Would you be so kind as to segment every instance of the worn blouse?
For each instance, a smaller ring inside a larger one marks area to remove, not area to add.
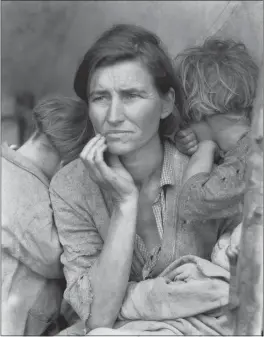
[[[64,266],[64,271],[67,282],[67,287],[64,294],[65,299],[70,303],[82,320],[86,321],[89,317],[93,296],[93,292],[89,278],[90,272],[102,249],[106,237],[112,211],[112,204],[111,195],[106,191],[99,188],[91,179],[87,170],[79,158],[62,169],[54,176],[50,186],[50,193],[56,225],[63,250],[61,260]],[[160,183],[160,192],[153,204],[153,211],[161,239],[161,245],[152,252],[148,252],[142,239],[136,234],[130,281],[140,281],[146,278],[155,277],[165,269],[171,262],[180,257],[189,254],[198,256],[209,260],[213,247],[222,233],[237,225],[241,219],[241,214],[234,214],[230,217],[206,220],[188,220],[178,215],[179,195],[181,190],[183,174],[188,164],[188,157],[180,153],[170,141],[166,140],[164,144],[164,157]]]
[[[40,335],[60,313],[60,306],[63,293],[61,283],[64,277],[60,257],[62,250],[54,223],[49,194],[49,182],[42,172],[20,153],[9,148],[7,144],[3,144],[1,148],[2,166],[2,207],[1,211],[2,219],[2,238],[1,242],[2,264],[2,333],[12,335]]]

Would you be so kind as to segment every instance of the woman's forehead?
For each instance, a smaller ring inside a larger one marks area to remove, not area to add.
[[[153,81],[152,77],[149,72],[143,63],[135,59],[135,61],[125,61],[104,67],[98,68],[92,76],[90,84],[90,92],[95,90],[108,89],[117,89],[115,90],[135,88],[139,89],[149,90],[153,89]]]

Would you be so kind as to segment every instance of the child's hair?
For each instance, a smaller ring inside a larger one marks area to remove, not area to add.
[[[93,136],[94,131],[88,116],[88,108],[86,103],[80,99],[58,96],[53,96],[42,100],[33,108],[33,119],[35,123],[36,131],[34,137],[35,138],[42,134],[46,136],[52,146],[58,153],[62,161],[66,164],[75,159],[76,159],[89,139]]]
[[[230,113],[249,117],[251,111],[257,85],[258,73],[258,67],[250,55],[244,44],[231,39],[223,40],[215,38],[209,38],[200,46],[184,50],[176,59],[177,69],[181,82],[185,96],[185,100],[183,112],[183,119],[186,121],[198,121],[207,116],[220,113]]]

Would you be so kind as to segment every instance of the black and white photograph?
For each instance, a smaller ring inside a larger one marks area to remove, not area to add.
[[[3,1],[1,5],[1,295],[0,336],[263,336],[263,81],[264,75],[263,52],[263,1],[142,1],[138,0],[34,1]]]

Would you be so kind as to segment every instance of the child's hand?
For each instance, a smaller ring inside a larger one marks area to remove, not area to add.
[[[192,263],[187,263],[180,266],[171,272],[168,276],[171,279],[175,281],[182,281],[186,282],[189,280],[198,280],[204,278],[203,274],[201,273],[196,264]]]
[[[187,128],[178,132],[177,132],[174,138],[175,143],[178,150],[184,154],[189,155],[189,156],[193,155],[198,148],[198,142],[195,134],[192,130],[191,128]]]

